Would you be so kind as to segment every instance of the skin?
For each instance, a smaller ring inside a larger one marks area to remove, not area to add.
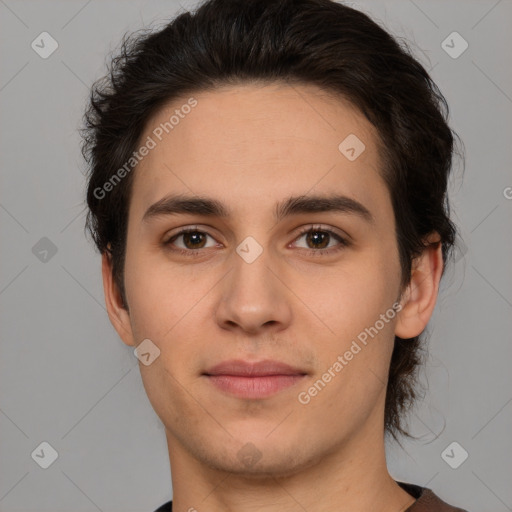
[[[386,383],[395,334],[407,339],[423,332],[435,305],[443,264],[439,245],[430,245],[414,263],[411,281],[406,289],[399,288],[401,275],[390,194],[380,174],[381,163],[377,149],[378,133],[362,114],[348,103],[310,85],[242,84],[193,95],[199,104],[137,165],[130,204],[125,267],[125,282],[128,310],[123,308],[108,257],[103,255],[103,280],[109,319],[126,345],[135,346],[148,337],[161,352],[150,366],[140,365],[141,376],[150,402],[165,426],[172,472],[173,510],[180,511],[348,511],[403,511],[416,500],[397,485],[386,468],[383,424]],[[282,361],[308,372],[302,382],[265,399],[242,399],[220,392],[203,374],[209,367],[229,359]],[[354,213],[332,211],[297,214],[275,221],[274,205],[292,195],[330,195],[336,193],[355,199],[371,212],[373,223]],[[353,340],[399,299],[403,309],[305,406],[297,400],[298,393],[311,387],[350,347]],[[149,207],[169,193],[211,197],[222,202],[231,213],[227,218],[201,216],[197,214],[161,215],[146,221],[142,218]],[[357,159],[351,162],[337,149],[340,142],[353,132],[367,147]],[[335,238],[311,242],[299,229],[320,225],[351,241],[345,247]],[[189,97],[171,102],[153,117],[141,137],[142,142]],[[185,226],[199,230],[199,257],[176,253],[177,248],[191,251],[198,242],[179,235],[170,246],[163,244]],[[250,265],[235,250],[250,235],[264,250]],[[243,447],[260,458],[249,464],[237,455]],[[335,248],[341,249],[321,256],[316,253]]]

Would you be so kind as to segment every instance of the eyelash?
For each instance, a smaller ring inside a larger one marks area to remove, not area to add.
[[[329,234],[330,237],[336,239],[339,243],[339,245],[333,248],[325,249],[303,249],[311,255],[320,257],[333,254],[349,246],[349,242],[338,234],[331,230],[318,225],[316,226],[311,226],[303,228],[299,233],[295,239],[296,240],[300,238],[304,235],[311,232],[321,232]]]
[[[329,234],[330,237],[334,237],[340,244],[334,248],[326,249],[304,249],[306,252],[315,257],[329,255],[337,252],[349,246],[351,244],[347,240],[331,230],[320,226],[308,226],[310,227],[303,228],[294,240],[294,241],[299,239],[304,235],[308,233],[317,231]],[[209,234],[196,228],[185,228],[172,236],[172,237],[162,244],[167,247],[171,245],[179,236],[189,233],[200,233],[214,238]],[[174,248],[171,250],[183,255],[195,257],[196,256],[200,256],[203,249],[188,249]]]

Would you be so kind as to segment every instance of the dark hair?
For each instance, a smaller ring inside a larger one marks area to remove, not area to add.
[[[406,43],[400,42],[362,12],[329,0],[208,0],[193,13],[184,12],[159,30],[145,29],[123,38],[120,51],[112,60],[107,75],[93,84],[89,105],[84,117],[82,152],[88,164],[87,217],[86,225],[99,251],[112,257],[113,275],[127,308],[123,276],[129,204],[133,174],[129,172],[102,198],[98,192],[130,158],[150,117],[164,104],[178,97],[230,84],[285,82],[291,84],[311,84],[351,102],[377,128],[383,176],[390,191],[396,222],[396,234],[402,271],[402,287],[410,282],[412,261],[424,248],[426,235],[438,232],[445,262],[454,243],[456,231],[449,217],[447,186],[456,134],[447,126],[448,106],[445,99],[422,65],[415,59]],[[417,398],[417,368],[422,363],[420,337],[405,340],[395,337],[385,403],[385,431],[398,441],[398,434],[412,437],[404,428],[403,417]]]

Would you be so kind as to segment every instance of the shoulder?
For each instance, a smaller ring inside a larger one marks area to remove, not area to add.
[[[172,501],[170,501],[160,506],[155,512],[172,512]]]
[[[415,498],[416,498],[416,502],[408,508],[405,512],[468,512],[468,511],[448,504],[438,497],[431,489],[412,484],[401,482],[397,482],[400,486]]]

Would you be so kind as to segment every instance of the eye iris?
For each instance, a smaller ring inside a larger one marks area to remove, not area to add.
[[[186,247],[189,248],[195,249],[196,248],[201,248],[204,244],[204,238],[205,238],[203,234],[198,232],[191,232],[187,233],[183,233],[183,240]],[[189,246],[189,242],[192,242],[191,246]],[[203,238],[203,240],[200,239]],[[203,244],[200,243],[203,242]]]
[[[307,240],[308,244],[312,241],[314,245],[320,242],[322,244],[321,246],[315,245],[315,248],[325,248],[328,244],[329,238],[329,234],[321,231],[309,231],[307,235]]]

